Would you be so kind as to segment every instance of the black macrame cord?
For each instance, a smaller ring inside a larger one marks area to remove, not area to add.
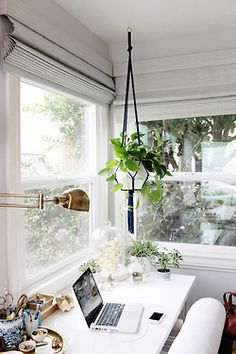
[[[129,102],[130,80],[131,82],[131,86],[133,98],[134,111],[137,136],[139,146],[141,142],[140,139],[140,135],[138,117],[138,112],[137,107],[135,90],[133,72],[131,53],[132,49],[131,40],[131,31],[132,30],[128,29],[128,62],[126,82],[125,100],[124,111],[123,123],[122,140],[122,146],[126,145],[127,130],[128,120],[128,111],[129,107],[128,100]],[[128,172],[132,182],[131,189],[126,190],[122,188],[123,191],[128,191],[128,213],[127,217],[128,225],[128,231],[133,234],[134,232],[134,223],[133,198],[135,190],[135,179],[137,172],[133,175]],[[148,178],[148,171],[145,169],[147,173],[147,176],[143,184],[143,187],[146,182]]]

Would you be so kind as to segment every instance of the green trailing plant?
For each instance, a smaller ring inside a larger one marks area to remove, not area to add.
[[[158,252],[156,256],[157,263],[160,265],[159,271],[165,272],[169,271],[168,267],[179,267],[180,263],[183,259],[182,255],[181,254],[178,250],[174,249],[170,249],[164,248],[163,249],[162,251],[158,250]]]
[[[91,259],[87,261],[80,265],[79,270],[82,272],[86,271],[89,267],[91,269],[92,273],[95,273],[99,271],[100,269],[99,265],[95,259]]]
[[[159,201],[162,195],[162,191],[160,181],[165,175],[171,176],[171,173],[167,169],[163,161],[164,155],[165,143],[160,135],[155,142],[155,146],[149,146],[143,142],[143,140],[138,141],[138,134],[134,133],[129,136],[125,136],[125,144],[123,147],[123,133],[121,133],[119,138],[114,138],[110,139],[110,142],[114,151],[115,159],[108,160],[105,167],[99,171],[99,175],[107,175],[106,180],[114,183],[112,189],[113,192],[120,190],[124,187],[123,183],[116,181],[116,171],[119,170],[130,176],[141,170],[141,163],[148,173],[151,173],[153,177],[152,180],[147,180],[146,182],[139,191],[143,196],[148,198],[151,203],[155,203]],[[140,138],[144,136],[144,134],[140,134]]]
[[[127,248],[127,253],[129,256],[138,257],[144,257],[153,258],[158,256],[158,250],[155,244],[154,245],[151,241],[141,240],[139,241],[132,241],[132,242]]]

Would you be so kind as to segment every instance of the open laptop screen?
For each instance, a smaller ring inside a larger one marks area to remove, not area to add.
[[[73,289],[86,321],[89,327],[95,320],[99,312],[103,305],[103,301],[92,273],[89,267],[79,278],[73,285]]]

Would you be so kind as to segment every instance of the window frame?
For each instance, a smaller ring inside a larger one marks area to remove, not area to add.
[[[207,99],[189,100],[178,102],[162,102],[160,106],[158,103],[144,103],[139,105],[139,122],[143,122],[159,120],[174,119],[182,119],[190,117],[227,114],[236,114],[232,103],[236,104],[236,96],[230,99],[222,97],[217,97],[213,103],[214,99]],[[190,244],[184,243],[162,242],[157,243],[168,248],[177,248],[183,255],[183,263],[181,263],[181,268],[187,268],[209,270],[215,270],[225,272],[235,272],[236,268],[236,247],[231,246]],[[172,177],[164,177],[163,181],[202,181],[212,177],[216,180],[229,180],[236,179],[236,173],[227,173],[227,175],[223,175],[219,173],[191,172],[175,172]],[[121,208],[125,209],[124,204],[124,198],[123,193],[116,193],[113,197],[115,205],[119,206],[114,214],[114,220],[122,225],[124,234],[127,229],[126,210],[122,215],[116,211]],[[115,121],[113,131],[113,136],[118,136],[122,128],[123,110],[119,104],[114,107]],[[130,109],[129,124],[135,124],[135,115]],[[134,239],[138,238],[135,227]],[[195,109],[195,103],[202,109]],[[166,113],[163,114],[166,106]],[[136,216],[135,221],[136,224]]]
[[[94,257],[94,250],[90,248],[83,250],[67,260],[61,262],[36,276],[26,279],[25,252],[23,238],[23,210],[17,209],[9,208],[5,211],[7,215],[6,228],[7,251],[5,257],[7,264],[7,270],[3,282],[14,294],[18,294],[22,292],[47,291],[58,292],[70,284],[79,273],[79,264],[89,258]],[[5,113],[7,141],[6,154],[7,158],[5,178],[7,182],[7,192],[14,192],[23,193],[23,189],[44,187],[47,182],[51,182],[52,179],[42,178],[40,185],[34,182],[39,182],[40,178],[34,179],[25,178],[25,182],[21,184],[20,165],[20,88],[21,80],[62,94],[68,95],[66,91],[63,94],[63,89],[59,91],[49,85],[43,86],[38,82],[21,78],[14,74],[9,72],[5,73],[6,79],[5,90],[6,88],[6,107]],[[97,153],[91,156],[91,162],[88,174],[76,178],[76,184],[83,183],[89,183],[92,194],[92,198],[90,198],[92,218],[90,228],[90,237],[96,228],[101,227],[108,218],[108,207],[101,208],[99,201],[103,198],[105,205],[108,198],[108,188],[107,183],[97,176],[97,172],[103,165],[107,159],[108,113],[108,106],[91,102],[95,107],[96,120],[94,130],[96,137],[96,148]],[[73,183],[74,177],[66,178],[57,181],[54,179],[55,184]]]

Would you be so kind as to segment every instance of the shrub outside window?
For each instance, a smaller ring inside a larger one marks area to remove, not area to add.
[[[22,81],[21,86],[21,180],[22,188],[28,194],[37,194],[42,191],[49,199],[53,196],[61,193],[72,187],[83,188],[90,196],[93,192],[94,172],[91,163],[95,147],[95,131],[91,127],[95,119],[95,106],[80,102],[76,98],[59,93],[52,92]],[[26,268],[27,276],[29,277],[61,262],[68,261],[80,251],[88,247],[93,215],[92,213],[81,213],[54,206],[52,203],[47,203],[44,210],[30,209],[26,210],[24,226],[25,234]]]
[[[170,119],[162,121],[141,122],[142,131],[148,132],[149,141],[154,139],[161,134],[164,138],[168,158],[165,162],[172,171],[172,177],[165,179],[162,184],[163,188],[163,196],[161,202],[155,206],[150,205],[147,201],[143,201],[137,212],[137,229],[138,237],[145,237],[152,240],[169,242],[231,246],[236,246],[235,234],[236,230],[236,124],[235,115],[223,115],[219,116],[195,117],[180,119]]]

